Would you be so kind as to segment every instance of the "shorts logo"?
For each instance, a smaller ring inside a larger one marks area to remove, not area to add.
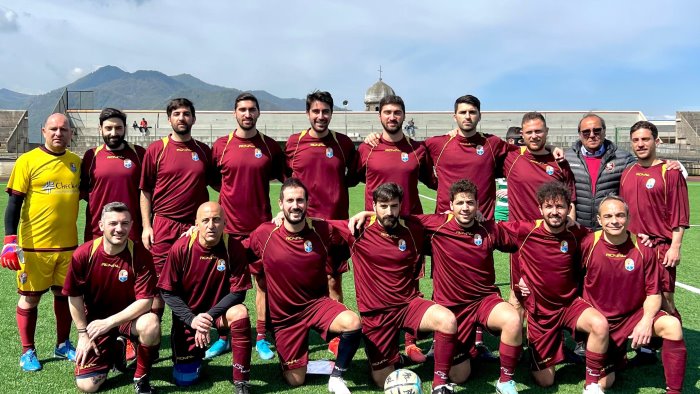
[[[562,241],[560,245],[560,250],[563,254],[564,253],[568,252],[569,248],[568,243],[567,241]]]
[[[217,262],[217,267],[216,267],[219,272],[221,272],[225,271],[226,267],[226,263],[225,260],[221,259],[220,258]]]
[[[197,153],[196,152],[192,152],[192,160],[195,161],[199,161],[199,158]]]
[[[635,263],[633,259],[629,259],[629,258],[625,260],[625,269],[628,271],[633,271],[635,267]]]
[[[546,173],[551,176],[552,175],[554,174],[554,169],[553,167],[548,165],[546,168]]]
[[[118,276],[118,280],[123,283],[124,282],[126,282],[128,278],[128,271],[124,270],[120,270]]]
[[[646,187],[647,189],[651,189],[653,188],[655,184],[655,179],[653,178],[649,178],[646,183]]]
[[[305,252],[309,253],[313,251],[313,246],[311,241],[309,240],[308,240],[304,242],[304,248]]]
[[[476,147],[476,151],[477,155],[482,155],[484,154],[484,150],[483,146],[479,145]]]
[[[75,173],[76,171],[77,173],[77,165],[76,167],[75,163],[70,163],[70,170]]]
[[[475,234],[474,237],[474,244],[477,246],[481,246],[483,242],[483,240],[480,234]]]
[[[25,284],[26,283],[28,278],[28,274],[26,272],[22,272],[19,277],[19,279],[21,284]]]
[[[333,148],[331,147],[327,147],[329,148],[326,148],[325,154],[327,158],[332,158],[334,155]]]
[[[123,163],[124,167],[128,169],[132,168],[133,166],[133,162],[129,159],[125,159]]]
[[[398,243],[398,247],[400,251],[405,251],[407,247],[406,242],[405,240],[401,239],[400,239]]]
[[[401,155],[401,161],[404,162],[408,162],[409,158],[408,154],[406,152],[402,152]]]
[[[614,162],[610,162],[606,164],[605,168],[606,172],[610,173],[614,171],[615,167],[615,166]]]
[[[262,158],[263,155],[261,150],[258,148],[257,147],[254,151],[254,154],[255,158],[259,159]]]

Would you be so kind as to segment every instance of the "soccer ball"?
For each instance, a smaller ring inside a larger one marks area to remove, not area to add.
[[[411,371],[406,369],[398,369],[391,373],[386,379],[384,385],[384,394],[422,394],[421,381],[418,376],[418,375]]]

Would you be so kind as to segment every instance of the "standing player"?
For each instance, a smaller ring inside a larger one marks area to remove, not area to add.
[[[496,178],[496,200],[494,218],[497,222],[502,221],[508,221],[509,212],[508,205],[508,195],[507,182],[505,178]],[[521,127],[510,127],[507,131],[506,136],[506,140],[510,145],[523,146],[523,139],[521,133]]]
[[[117,351],[117,339],[121,335],[139,342],[134,381],[135,393],[148,394],[153,392],[148,376],[153,362],[157,357],[160,340],[160,325],[157,315],[149,313],[155,292],[156,278],[150,253],[139,243],[128,239],[133,221],[127,205],[120,202],[112,202],[104,206],[99,224],[104,235],[81,245],[73,255],[64,286],[63,293],[69,297],[70,310],[79,334],[75,368],[76,386],[83,392],[96,392],[106,380],[109,371],[124,355]]]
[[[330,299],[326,277],[332,271],[332,259],[344,259],[348,257],[347,246],[327,222],[306,217],[308,196],[305,186],[297,178],[289,178],[283,183],[280,193],[279,206],[284,215],[283,225],[278,227],[271,223],[264,223],[251,234],[249,241],[250,248],[261,261],[266,281],[270,319],[285,380],[294,387],[304,384],[308,360],[308,331],[313,328],[326,340],[335,335],[339,336],[338,352],[335,364],[328,383],[328,391],[335,393],[350,393],[342,378],[359,346],[361,335],[359,317],[338,301]]]
[[[188,229],[194,221],[197,207],[208,200],[207,184],[210,184],[213,176],[211,150],[207,145],[192,138],[191,129],[196,120],[194,104],[186,98],[178,98],[170,101],[166,109],[168,119],[173,129],[173,133],[149,145],[144,156],[140,187],[141,191],[140,204],[143,227],[142,240],[145,247],[151,251],[156,271],[159,276],[168,252],[177,239]],[[164,305],[157,296],[153,303],[153,311],[162,317]]]
[[[171,343],[173,354],[173,375],[177,386],[190,386],[199,380],[201,361],[210,342],[209,331],[213,328],[219,330],[228,329],[231,337],[234,392],[238,394],[246,394],[250,392],[249,381],[251,353],[249,317],[244,303],[247,289],[251,287],[245,249],[238,240],[224,233],[226,218],[222,207],[217,202],[207,202],[199,206],[196,217],[196,230],[189,236],[177,240],[170,251],[158,283],[163,297],[173,312]]]
[[[284,154],[275,140],[260,133],[256,128],[257,119],[260,115],[259,103],[256,97],[249,93],[241,93],[235,100],[234,113],[238,127],[228,135],[217,139],[213,146],[213,157],[216,166],[221,175],[221,188],[219,202],[227,214],[226,233],[240,241],[246,238],[259,224],[272,220],[269,196],[269,182],[274,179],[283,180],[284,172]],[[265,292],[256,286],[257,337],[256,348],[262,359],[269,359],[274,356],[265,337]],[[206,358],[212,358],[229,350],[229,342],[223,334],[207,352]]]
[[[583,242],[582,253],[586,270],[583,297],[605,316],[610,326],[610,344],[608,348],[608,364],[610,368],[605,377],[601,379],[601,386],[608,389],[615,381],[615,372],[624,366],[626,357],[627,339],[631,338],[633,348],[649,344],[653,336],[664,338],[661,353],[663,361],[668,393],[681,393],[686,367],[687,351],[680,322],[678,319],[661,310],[662,297],[660,293],[659,272],[661,268],[651,250],[639,248],[636,236],[627,232],[627,225],[629,209],[624,200],[615,196],[608,196],[601,201],[598,217],[602,230],[588,236]],[[624,293],[624,297],[617,296]]]
[[[435,341],[434,358],[433,394],[446,394],[454,391],[448,376],[456,343],[457,323],[454,314],[446,308],[428,300],[423,299],[415,284],[420,265],[424,233],[420,224],[412,220],[399,219],[403,197],[403,192],[400,186],[394,183],[388,183],[379,186],[373,193],[373,206],[375,215],[370,218],[361,232],[355,235],[348,230],[348,221],[342,220],[329,221],[350,244],[353,262],[358,305],[360,312],[367,356],[371,366],[373,381],[382,388],[386,377],[395,369],[394,365],[399,362],[398,333],[402,329],[415,336],[420,332],[434,332]]]
[[[75,361],[75,350],[69,339],[71,320],[67,297],[62,295],[61,291],[72,254],[77,246],[77,222],[80,174],[80,157],[66,149],[72,137],[69,119],[63,114],[55,113],[48,117],[42,131],[45,144],[18,157],[7,185],[9,198],[5,213],[5,235],[2,262],[3,266],[17,271],[17,286],[20,296],[16,311],[17,324],[23,350],[19,365],[26,371],[37,371],[42,367],[37,357],[35,347],[35,335],[38,313],[37,308],[42,295],[50,289],[54,295],[54,311],[56,318],[57,345],[54,351],[55,356]],[[5,249],[22,248],[24,252],[24,264],[6,255]]]

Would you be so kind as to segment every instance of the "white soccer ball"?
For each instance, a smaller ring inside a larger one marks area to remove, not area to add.
[[[421,381],[417,374],[407,369],[398,369],[391,373],[386,379],[384,385],[384,394],[422,394]]]

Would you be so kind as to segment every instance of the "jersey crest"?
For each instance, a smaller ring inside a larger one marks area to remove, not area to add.
[[[125,283],[128,279],[128,271],[126,270],[120,270],[118,274],[118,280],[123,283],[124,281]]]
[[[647,180],[646,185],[645,185],[647,189],[652,189],[654,186],[656,182],[657,181],[653,178],[651,178]]]
[[[567,253],[569,249],[569,246],[567,241],[562,241],[560,245],[560,251],[563,253]]]
[[[197,153],[196,152],[192,152],[192,160],[195,161],[199,161],[200,159]]]
[[[406,251],[407,247],[406,241],[402,239],[400,239],[398,245],[398,249],[403,252],[404,251]]]
[[[259,159],[262,158],[263,155],[261,150],[258,148],[257,147],[254,151],[254,154],[255,158]]]
[[[474,243],[476,246],[480,246],[483,244],[483,240],[480,234],[475,234],[474,237]]]
[[[408,162],[409,158],[408,153],[404,152],[402,152],[401,155],[401,161],[405,163],[406,162]]]
[[[221,272],[225,271],[226,267],[226,261],[223,259],[219,259],[217,262],[217,267],[216,267],[219,272]]]
[[[77,170],[77,165],[76,167],[75,163],[70,163],[70,170],[75,173]]]
[[[553,167],[548,165],[546,168],[546,173],[551,176],[554,174],[554,169]]]
[[[125,159],[123,163],[124,167],[128,169],[132,168],[133,166],[133,162],[129,159]]]
[[[633,259],[629,258],[625,260],[625,269],[628,271],[633,271],[635,267],[635,263]]]
[[[327,147],[325,153],[326,157],[329,158],[333,158],[334,154],[333,149],[332,147]]]
[[[476,148],[476,152],[479,156],[483,155],[485,151],[484,152],[484,147],[482,145],[478,145]]]
[[[304,243],[304,249],[306,253],[311,253],[313,250],[313,245],[311,241],[310,240],[306,240]]]

